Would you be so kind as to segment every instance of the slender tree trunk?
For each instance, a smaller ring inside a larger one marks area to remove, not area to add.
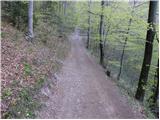
[[[120,67],[119,72],[117,78],[118,81],[120,78],[121,73],[122,69],[123,63],[124,54],[127,43],[128,39],[128,36],[125,38],[125,40],[122,53],[120,60]],[[132,22],[132,18],[129,19],[129,20],[127,32],[126,34],[128,35],[129,34],[130,28]],[[134,2],[131,14],[133,14],[134,13],[135,1],[132,2]]]
[[[67,1],[63,1],[62,4],[63,2],[63,8],[62,6],[63,9],[64,21],[66,24],[66,15],[67,5]],[[65,31],[65,27],[64,27],[61,28],[63,33]]]
[[[64,1],[63,5],[64,7],[64,15],[66,18],[66,11],[67,5],[67,1]]]
[[[29,37],[32,38],[34,37],[33,30],[33,0],[30,0],[29,2],[28,15],[28,27]]]
[[[103,45],[105,49],[105,44],[106,42],[105,41],[106,31],[107,33],[106,28],[105,22],[104,21],[103,30],[103,41],[104,39]]]
[[[159,60],[158,58],[157,66],[154,78],[154,83],[151,89],[152,93],[153,94],[149,97],[148,101],[150,105],[149,106],[151,110],[152,112],[153,110],[153,112],[158,118],[158,114],[159,110],[156,109],[159,108],[157,104],[158,97],[159,93]]]
[[[126,46],[128,39],[128,37],[126,37],[125,40],[122,53],[120,60],[120,66],[119,73],[117,77],[117,80],[121,79],[120,78],[121,73],[122,69],[123,63],[124,54]],[[128,29],[126,34],[128,35],[129,33],[132,20],[131,18],[130,18],[128,26]]]
[[[102,0],[101,2],[102,12],[100,16],[100,30],[99,28],[100,41],[99,45],[100,49],[100,63],[103,67],[104,60],[104,56],[103,43],[103,26],[104,22],[103,24],[104,20],[104,14],[103,16],[104,7],[104,1]]]
[[[86,48],[88,49],[89,48],[90,40],[90,26],[91,22],[90,13],[88,13],[88,35],[86,36],[88,36],[87,40],[87,44]],[[89,0],[88,4],[89,12],[90,10],[91,4],[91,0]]]
[[[155,105],[157,105],[158,110],[157,110],[156,114],[159,119],[159,105],[157,104],[156,103],[158,99],[159,95],[159,79],[156,80],[158,80],[157,83],[155,94],[154,101],[153,101]],[[158,79],[159,77],[159,67],[158,69]]]
[[[155,80],[152,90],[153,93],[149,99],[152,99],[153,104],[155,105],[158,97],[159,89],[159,60],[158,58],[157,66],[154,79]]]
[[[159,59],[158,59],[156,71],[155,78],[157,82],[156,85],[156,89],[154,91],[153,98],[153,102],[155,105],[158,98],[159,90]]]
[[[61,1],[58,1],[58,12],[60,16],[61,14]]]
[[[147,31],[146,40],[145,49],[143,62],[141,71],[137,90],[135,97],[137,100],[142,101],[143,101],[145,93],[145,91],[144,86],[146,85],[148,77],[151,61],[152,57],[153,43],[154,38],[155,34],[155,25],[154,25],[156,18],[156,10],[158,2],[159,1],[150,1],[149,10],[148,21],[149,25],[149,29]]]

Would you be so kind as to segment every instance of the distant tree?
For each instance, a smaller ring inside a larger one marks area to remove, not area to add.
[[[124,43],[122,52],[120,60],[120,65],[119,74],[118,72],[117,80],[121,79],[120,78],[121,73],[122,69],[123,63],[124,54],[127,43],[128,39],[128,36],[126,36]],[[132,22],[132,16],[129,20],[128,24],[128,28],[126,34],[128,35],[130,33],[130,29]],[[135,0],[133,2],[132,12],[131,10],[131,15],[133,15],[135,4]]]
[[[157,81],[155,89],[153,91],[153,104],[156,109],[157,106],[158,110],[155,112],[157,112],[157,116],[159,119],[159,105],[157,103],[158,98],[159,94],[159,59],[158,59],[156,71],[155,76],[155,78]]]
[[[63,3],[64,13],[65,18],[66,16],[66,11],[67,5],[67,1],[64,1]]]
[[[158,115],[159,111],[158,109],[157,111],[157,107],[159,109],[157,102],[159,93],[159,58],[158,60],[156,70],[154,78],[154,82],[151,88],[151,90],[152,94],[150,96],[148,100],[149,104],[149,107],[154,114],[158,117],[159,117],[159,113]]]
[[[88,14],[88,31],[87,35],[88,33],[87,38],[87,48],[89,48],[90,36],[90,32],[91,32],[90,28],[91,24],[90,26],[91,22],[91,17],[89,12]],[[91,0],[89,0],[88,5],[88,11],[90,11],[91,7],[90,9],[91,5]]]
[[[145,48],[144,57],[141,71],[139,80],[138,87],[136,93],[135,98],[140,101],[143,101],[145,93],[145,87],[147,82],[150,66],[152,57],[153,43],[154,38],[155,34],[155,24],[154,24],[156,20],[156,13],[158,2],[159,1],[150,1],[149,8],[148,19],[149,27],[147,31],[146,39]]]
[[[8,20],[7,21],[12,23],[12,25],[16,27],[18,29],[23,31],[26,28],[27,24],[27,12],[28,2],[26,1],[2,1],[2,22],[4,18],[4,21]]]
[[[28,12],[28,34],[31,39],[33,39],[34,36],[33,31],[33,0],[31,0],[29,1]]]
[[[104,61],[104,55],[103,42],[103,32],[104,18],[104,1],[102,0],[101,3],[101,9],[100,22],[99,34],[100,38],[99,49],[100,47],[100,64],[103,65]]]

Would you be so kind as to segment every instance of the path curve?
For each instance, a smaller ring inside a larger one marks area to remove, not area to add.
[[[50,94],[48,99],[45,103],[46,106],[41,109],[38,113],[37,118],[65,118],[71,119],[75,118],[89,118],[93,119],[95,118],[99,119],[104,118],[113,118],[111,119],[118,118],[142,118],[134,112],[128,104],[126,99],[121,95],[118,88],[115,83],[110,80],[106,76],[102,68],[87,52],[85,48],[81,38],[78,33],[78,30],[72,34],[70,38],[71,46],[71,50],[68,56],[64,62],[61,72],[58,73],[58,81],[56,87],[57,89],[54,94]]]

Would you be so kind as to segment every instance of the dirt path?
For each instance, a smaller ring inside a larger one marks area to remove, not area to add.
[[[54,94],[50,94],[48,99],[45,103],[46,106],[41,109],[38,113],[37,117],[40,118],[100,118],[142,118],[136,114],[130,107],[127,103],[125,98],[121,96],[117,86],[111,81],[107,78],[103,70],[100,65],[96,63],[94,59],[89,55],[84,47],[83,43],[80,36],[79,37],[78,32],[74,32],[70,39],[71,45],[71,51],[68,57],[65,61],[61,71],[58,75],[57,89]]]

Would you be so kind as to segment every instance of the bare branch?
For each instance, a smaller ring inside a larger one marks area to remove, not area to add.
[[[100,16],[100,14],[91,12],[92,11],[88,11],[88,13],[92,13],[91,14]]]
[[[133,7],[137,8],[143,5],[148,3],[149,2],[146,2],[139,4]]]

